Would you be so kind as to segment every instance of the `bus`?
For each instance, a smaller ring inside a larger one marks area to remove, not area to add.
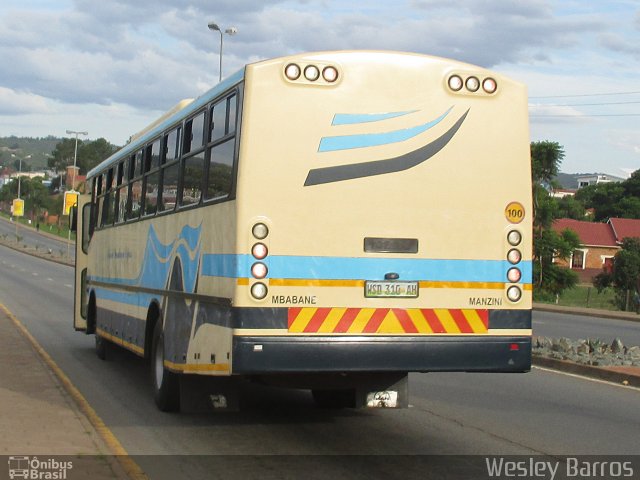
[[[238,385],[250,381],[310,390],[318,405],[336,407],[407,407],[409,372],[528,372],[531,364],[532,206],[526,86],[490,70],[459,62],[420,54],[380,51],[332,51],[298,54],[249,64],[195,100],[185,101],[131,139],[126,146],[87,173],[87,192],[79,201],[74,329],[94,335],[100,358],[113,343],[149,359],[155,402],[162,411],[174,411],[207,402],[220,409],[237,405]]]

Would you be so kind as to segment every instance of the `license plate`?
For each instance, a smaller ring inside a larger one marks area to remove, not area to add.
[[[418,297],[419,291],[418,281],[365,281],[365,297],[370,298],[414,298]]]

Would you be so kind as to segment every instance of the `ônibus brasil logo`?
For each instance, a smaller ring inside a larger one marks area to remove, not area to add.
[[[21,456],[9,456],[8,463],[9,476],[12,480],[18,478],[34,480],[63,480],[67,479],[67,471],[73,468],[72,461],[62,461],[51,458],[42,460],[37,457]]]

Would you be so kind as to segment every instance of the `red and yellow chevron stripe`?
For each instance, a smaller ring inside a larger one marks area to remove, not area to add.
[[[486,334],[488,330],[488,310],[464,309],[396,309],[384,308],[380,309],[366,308],[288,308],[288,332],[293,333],[359,334]]]

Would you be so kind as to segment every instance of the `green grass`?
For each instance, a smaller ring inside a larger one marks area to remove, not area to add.
[[[571,289],[565,291],[559,298],[557,304],[563,306],[586,307],[598,309],[617,310],[613,302],[615,295],[613,289],[607,288],[602,293],[598,293],[597,289],[591,285],[579,285]]]
[[[41,231],[46,232],[60,237],[63,239],[68,239],[69,230],[67,226],[63,225],[59,227],[57,225],[49,226],[41,222],[40,227]],[[19,225],[26,227],[35,229],[35,223],[32,221],[30,225],[28,219],[24,217],[13,217],[13,221],[16,222],[17,221]],[[8,219],[12,217],[4,212],[0,212],[0,216]],[[75,233],[72,232],[71,239],[75,239]]]

